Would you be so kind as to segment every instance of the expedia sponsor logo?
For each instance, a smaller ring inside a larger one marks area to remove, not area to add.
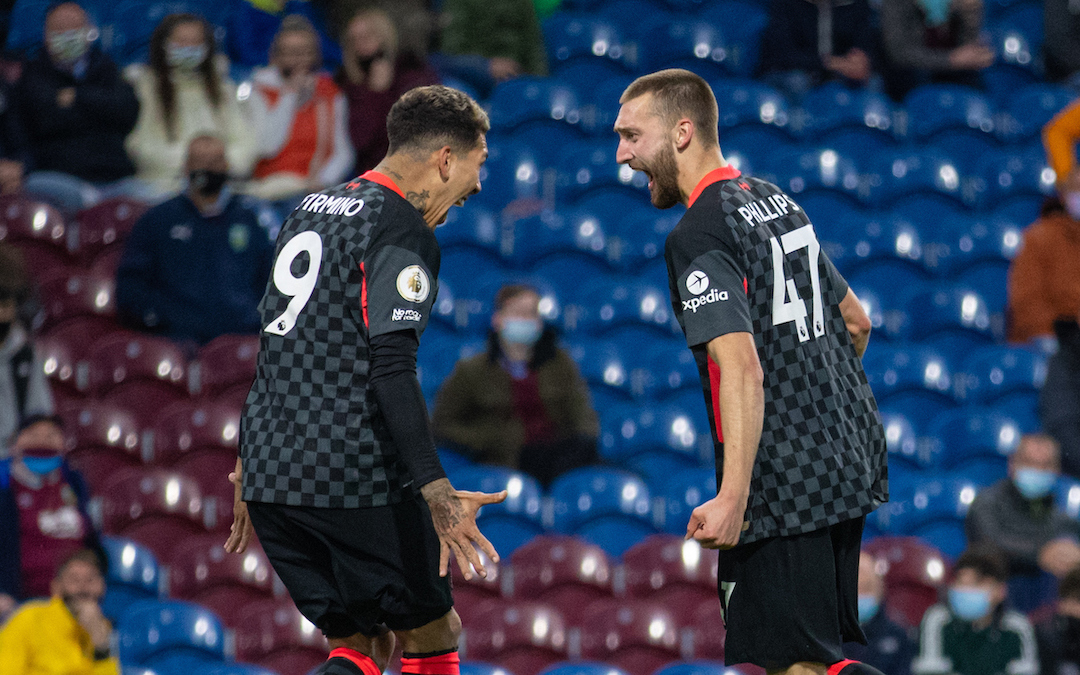
[[[392,309],[392,321],[412,321],[419,322],[421,319],[421,314],[417,310],[411,309]]]
[[[728,300],[729,296],[728,291],[721,291],[714,288],[707,294],[687,300],[683,300],[683,311],[690,311],[694,313],[701,307],[705,305]]]
[[[362,210],[365,204],[364,200],[346,196],[332,196],[324,194],[309,194],[302,202],[299,208],[312,213],[335,215],[354,216]]]

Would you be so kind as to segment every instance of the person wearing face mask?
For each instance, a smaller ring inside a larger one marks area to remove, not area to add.
[[[29,147],[29,165],[24,190],[53,203],[69,213],[90,206],[104,198],[130,192],[133,185],[130,179],[135,169],[124,147],[125,139],[135,125],[140,105],[130,84],[124,80],[116,64],[97,45],[98,30],[76,2],[63,2],[53,6],[46,15],[44,31],[45,47],[27,63],[12,95]]]
[[[135,328],[161,334],[178,341],[190,341],[201,344],[226,333],[254,333],[261,327],[257,307],[268,278],[273,248],[265,229],[261,226],[248,198],[233,194],[228,185],[230,167],[224,142],[213,136],[198,136],[190,142],[186,164],[189,185],[183,193],[147,211],[136,223],[127,239],[117,274],[116,299],[120,315]]]
[[[226,142],[228,164],[235,176],[244,177],[250,174],[256,158],[255,132],[240,108],[236,84],[222,74],[213,29],[205,19],[195,14],[172,14],[164,18],[151,36],[148,65],[136,64],[129,67],[125,74],[134,85],[140,104],[138,122],[126,141],[126,147],[136,167],[136,176],[144,185],[147,193],[158,201],[178,191],[184,184],[184,163],[188,145],[197,135],[213,134]]]
[[[859,559],[858,588],[858,611],[860,625],[867,640],[866,646],[852,641],[844,645],[844,652],[846,656],[872,666],[889,675],[909,675],[911,663],[915,653],[915,642],[909,632],[888,617],[885,605],[884,561],[879,561],[863,550]]]
[[[0,675],[47,675],[51,674],[120,675],[119,659],[111,653],[112,626],[101,610],[101,602],[106,590],[104,575],[105,559],[101,552],[89,549],[79,549],[61,559],[48,586],[49,599],[28,602],[15,613],[0,632]]]
[[[1075,675],[1080,672],[1080,566],[1071,571],[1062,579],[1058,589],[1057,601],[1054,615],[1036,626],[1036,632],[1041,666],[1040,675]]]
[[[479,462],[507,466],[529,473],[546,485],[568,470],[596,462],[597,416],[591,404],[587,387],[571,357],[557,345],[555,329],[544,324],[539,313],[540,296],[534,288],[524,285],[508,285],[497,291],[487,352],[459,362],[438,392],[433,414],[435,435],[441,444],[460,451]]]
[[[0,461],[9,455],[8,443],[24,419],[36,415],[53,413],[54,406],[50,388],[44,372],[42,360],[38,356],[33,344],[33,338],[24,315],[30,295],[30,284],[24,259],[14,245],[0,241]]]
[[[85,547],[96,549],[100,547],[98,536],[87,513],[89,494],[82,475],[64,462],[65,438],[60,417],[39,415],[26,419],[11,442],[12,456],[0,463],[0,541],[6,542],[0,549],[0,593],[18,601],[49,595],[50,584],[57,564],[70,554]]]
[[[916,675],[1039,675],[1039,664],[1034,629],[1024,615],[1007,607],[1007,563],[993,548],[970,548],[957,559],[945,602],[929,607],[920,625],[919,652],[912,664],[911,672]]]
[[[1011,596],[1018,609],[1028,611],[1042,604],[1052,592],[1053,580],[1043,577],[1044,572],[1060,579],[1080,562],[1080,524],[1062,511],[1055,503],[1053,492],[1060,474],[1059,447],[1052,437],[1041,434],[1024,435],[1009,460],[1008,477],[978,493],[966,516],[967,541],[972,545],[994,545],[1004,555],[1012,577]]]

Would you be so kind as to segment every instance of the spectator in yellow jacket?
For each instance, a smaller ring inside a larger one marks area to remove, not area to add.
[[[0,675],[120,675],[119,661],[110,652],[112,627],[101,611],[100,602],[106,591],[101,562],[92,550],[82,549],[68,557],[59,567],[51,589],[52,599],[25,603],[0,630]]]

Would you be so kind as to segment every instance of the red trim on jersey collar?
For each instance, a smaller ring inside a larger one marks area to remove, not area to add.
[[[836,663],[829,667],[826,675],[838,675],[845,668],[849,665],[856,664],[860,662],[848,659],[843,661]]]
[[[401,198],[406,197],[401,189],[391,178],[380,172],[373,170],[369,170],[360,176],[360,178],[374,182],[390,189],[397,193]]]
[[[696,200],[707,187],[712,184],[724,180],[728,180],[736,178],[740,176],[742,172],[730,165],[727,165],[713,170],[706,174],[696,186],[690,196],[688,202],[688,208],[693,206]]]

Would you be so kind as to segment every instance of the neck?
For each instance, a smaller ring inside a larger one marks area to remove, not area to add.
[[[516,362],[527,362],[531,360],[532,354],[532,348],[528,346],[515,343],[508,342],[500,338],[500,347],[504,355],[508,360]]]
[[[724,167],[728,165],[721,152],[719,146],[709,150],[699,149],[693,146],[684,151],[679,173],[679,181],[680,201],[684,206],[688,206],[690,196],[703,178],[713,170]]]
[[[440,179],[438,172],[432,170],[426,161],[419,161],[399,155],[385,157],[374,170],[390,177],[401,190],[409,203],[420,212],[429,227],[434,229],[453,204],[449,196],[444,194],[444,184]]]

